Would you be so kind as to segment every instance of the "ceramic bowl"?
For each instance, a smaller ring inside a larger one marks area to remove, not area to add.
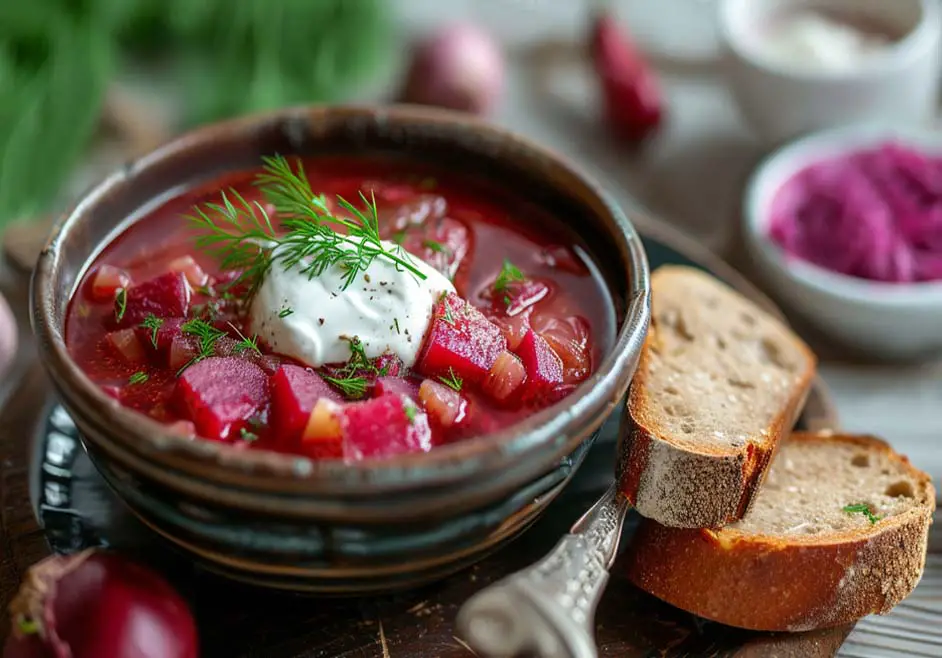
[[[876,282],[839,274],[798,259],[789,258],[768,234],[772,203],[778,190],[794,175],[809,165],[845,154],[876,147],[891,141],[906,144],[923,152],[942,157],[942,132],[909,128],[895,128],[875,125],[845,128],[813,134],[779,149],[767,157],[757,168],[746,187],[743,205],[743,236],[752,260],[770,286],[785,303],[830,337],[879,359],[910,359],[942,348],[942,281],[908,284]]]
[[[942,72],[942,4],[933,0],[722,0],[719,13],[721,38],[725,45],[728,83],[744,117],[767,143],[776,144],[809,132],[860,122],[891,121],[916,124],[927,122],[936,112]],[[861,67],[839,72],[822,72],[790,68],[771,61],[763,55],[762,29],[780,13],[800,9],[810,9],[836,12],[900,35],[899,39]]]
[[[320,593],[365,593],[410,587],[443,577],[475,561],[530,526],[575,472],[600,426],[624,394],[636,368],[650,313],[648,266],[641,242],[630,222],[604,191],[561,157],[494,126],[435,108],[395,107],[321,107],[290,109],[210,126],[189,134],[112,174],[59,220],[39,259],[32,282],[32,321],[43,361],[63,403],[78,426],[89,456],[114,490],[145,523],[206,566],[231,577],[266,586]],[[277,153],[290,155],[390,153],[484,175],[526,193],[575,229],[592,251],[615,300],[619,321],[615,342],[595,373],[565,400],[504,431],[440,447],[429,453],[351,464],[255,451],[239,451],[217,442],[188,440],[168,433],[162,425],[120,406],[90,382],[69,356],[63,339],[65,307],[84,271],[101,248],[149,202],[176,189],[235,170],[256,167],[261,155]]]

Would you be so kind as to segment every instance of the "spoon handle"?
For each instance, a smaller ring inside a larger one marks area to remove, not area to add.
[[[630,505],[614,483],[542,560],[480,591],[462,606],[457,618],[458,632],[479,655],[495,658],[507,658],[529,652],[543,658],[593,658],[597,656],[594,619],[595,611],[608,579],[608,570],[615,558],[625,517]]]

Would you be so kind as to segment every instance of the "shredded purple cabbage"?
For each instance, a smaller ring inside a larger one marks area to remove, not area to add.
[[[933,158],[898,143],[886,143],[879,147],[813,165],[799,172],[783,185],[773,200],[769,235],[786,253],[835,272],[866,279],[888,282],[916,282],[942,279],[942,158]]]

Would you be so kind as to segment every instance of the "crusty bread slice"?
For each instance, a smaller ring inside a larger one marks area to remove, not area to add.
[[[724,624],[763,631],[800,631],[846,624],[872,613],[886,613],[914,589],[924,569],[928,532],[936,502],[931,479],[879,439],[818,433],[796,433],[783,443],[752,509],[741,521],[720,530],[667,528],[647,519],[641,524],[626,555],[629,577],[639,587],[677,607]]]
[[[807,346],[782,323],[713,277],[690,267],[664,266],[652,274],[652,323],[627,402],[628,423],[621,465],[623,490],[640,514],[668,526],[693,528],[722,526],[742,517],[761,483],[778,441],[791,431],[804,403],[814,375],[817,360]]]

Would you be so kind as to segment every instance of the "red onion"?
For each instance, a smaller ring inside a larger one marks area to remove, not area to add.
[[[196,627],[186,603],[163,578],[152,571],[113,553],[91,550],[69,556],[56,556],[46,559],[30,568],[16,597],[9,606],[14,629],[4,648],[3,658],[198,658],[198,644]]]
[[[487,113],[492,109],[502,91],[504,80],[504,65],[502,53],[499,46],[489,34],[472,24],[455,24],[444,29],[419,44],[414,52],[401,95],[402,100],[413,103],[438,106],[475,113]]]
[[[657,131],[664,116],[660,85],[656,74],[627,36],[621,33],[615,20],[610,14],[601,13],[593,20],[590,38],[590,46],[593,65],[600,82],[607,122],[617,137],[633,142],[640,141]]]

